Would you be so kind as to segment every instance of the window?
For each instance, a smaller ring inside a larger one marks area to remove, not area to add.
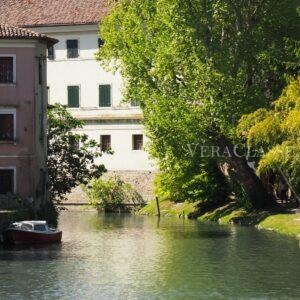
[[[14,192],[14,170],[12,169],[0,169],[0,194],[5,195],[9,193],[13,194]]]
[[[138,107],[139,106],[139,102],[136,100],[131,100],[131,106],[134,107]]]
[[[41,224],[37,224],[35,225],[34,226],[34,230],[37,231],[46,231],[46,226]]]
[[[38,67],[38,71],[39,85],[42,85],[43,83],[43,67],[41,59],[39,59]]]
[[[102,107],[110,107],[111,105],[111,86],[109,85],[100,85],[99,88],[99,106]]]
[[[23,223],[21,226],[21,228],[22,230],[31,231],[33,230],[33,226],[32,225],[27,223]]]
[[[5,110],[0,110],[0,141],[14,141],[15,139],[15,110],[7,110],[3,109]]]
[[[79,56],[78,47],[78,40],[67,40],[67,58],[77,58]]]
[[[13,56],[0,56],[0,83],[9,83],[7,84],[14,83],[15,81],[15,57]]]
[[[50,45],[49,47],[48,45],[48,59],[50,60],[54,60],[55,56],[54,47],[54,45]]]
[[[103,40],[100,38],[98,38],[98,48],[101,48],[104,44],[104,40]]]
[[[109,135],[101,135],[101,150],[103,151],[107,151],[111,149],[111,136]]]
[[[135,134],[137,135],[133,135],[132,138],[133,150],[142,150],[143,146],[143,135],[141,134]]]
[[[68,107],[73,108],[78,108],[79,106],[79,86],[68,86]]]
[[[74,150],[78,151],[79,149],[80,151],[80,142],[77,137],[78,136],[73,135],[71,136],[70,137],[70,145],[73,149]]]

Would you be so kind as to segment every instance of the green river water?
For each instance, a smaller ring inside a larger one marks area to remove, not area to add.
[[[60,219],[60,227],[63,231],[63,240],[61,245],[53,245],[34,247],[0,248],[0,299],[212,299],[300,299],[300,252],[299,241],[273,233],[245,227],[231,226],[206,225],[193,221],[180,219],[147,217],[126,215],[105,215],[94,212],[63,212]]]

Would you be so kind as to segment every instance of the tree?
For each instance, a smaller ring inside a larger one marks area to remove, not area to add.
[[[260,175],[267,174],[275,170],[279,173],[283,172],[288,178],[299,196],[300,190],[300,77],[292,80],[283,92],[281,96],[273,103],[273,108],[268,110],[266,109],[260,109],[248,115],[243,116],[240,121],[238,128],[238,133],[247,140],[248,147],[258,150],[262,150],[263,154],[259,161],[258,171]]]
[[[64,199],[66,194],[71,192],[73,188],[80,184],[86,184],[94,177],[99,178],[105,171],[104,165],[97,165],[94,160],[102,155],[100,146],[96,141],[88,139],[87,135],[82,135],[74,132],[82,127],[83,122],[74,118],[63,106],[57,104],[50,108],[48,112],[48,164],[48,188],[50,200],[58,204]]]
[[[191,159],[188,145],[211,145],[219,147],[221,154],[227,149],[233,150],[233,143],[237,142],[236,123],[242,115],[267,106],[270,100],[278,95],[285,82],[284,73],[299,71],[299,66],[295,48],[299,42],[299,19],[296,0],[257,0],[253,1],[243,0],[235,1],[225,0],[121,0],[113,3],[108,15],[101,24],[100,35],[105,41],[104,47],[99,50],[98,58],[107,68],[120,70],[126,81],[126,99],[138,99],[144,112],[146,126],[151,142],[151,154],[158,159],[161,169],[170,160]],[[227,162],[231,171],[240,182],[247,193],[254,207],[263,207],[272,204],[273,199],[266,192],[259,179],[249,167],[243,157],[228,156],[221,159]]]

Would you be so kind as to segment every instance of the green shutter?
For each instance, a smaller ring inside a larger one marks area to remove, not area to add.
[[[68,107],[74,108],[78,108],[79,106],[79,86],[68,86]]]
[[[111,105],[111,86],[109,85],[100,85],[99,88],[99,106],[102,107],[110,107]]]

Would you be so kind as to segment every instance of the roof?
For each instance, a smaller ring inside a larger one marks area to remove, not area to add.
[[[43,34],[37,33],[33,31],[26,29],[16,27],[12,27],[7,25],[4,25],[0,24],[0,40],[4,39],[31,40],[37,40],[42,42],[46,42],[48,44],[54,44],[58,42],[58,40],[49,37]]]
[[[24,221],[21,223],[28,223],[36,225],[47,225],[47,222],[45,221]]]
[[[65,25],[98,24],[101,20],[102,16],[107,12],[107,0],[0,0],[0,23],[5,23],[13,26],[24,27]]]
[[[45,221],[23,221],[19,222],[15,222],[14,224],[24,224],[39,225],[47,225],[47,222]]]

